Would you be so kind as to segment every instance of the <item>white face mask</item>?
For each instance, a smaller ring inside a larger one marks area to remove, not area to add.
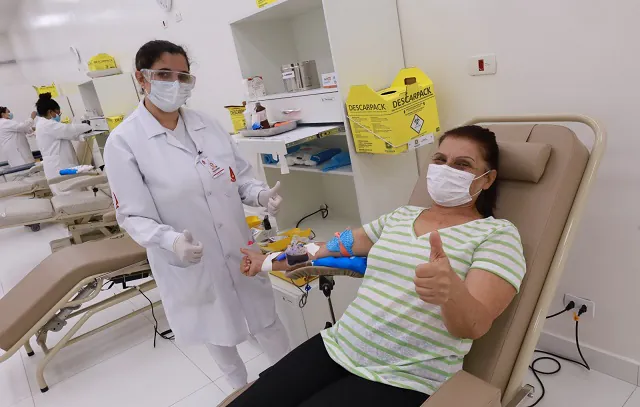
[[[151,90],[148,96],[150,101],[161,110],[168,113],[177,111],[182,106],[186,103],[187,99],[191,96],[191,92],[193,88],[193,84],[186,84],[178,81],[170,82],[155,80],[151,80]]]
[[[490,170],[478,177],[474,177],[474,174],[455,169],[447,165],[442,165],[430,164],[428,168],[427,179],[427,185],[429,194],[435,203],[441,206],[448,207],[454,207],[463,205],[472,201],[473,197],[482,192],[482,189],[472,196],[469,190],[473,181],[482,177],[489,173]]]

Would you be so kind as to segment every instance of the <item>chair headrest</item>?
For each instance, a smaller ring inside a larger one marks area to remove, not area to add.
[[[498,172],[498,178],[504,180],[529,182],[538,183],[544,172],[551,153],[551,145],[547,144],[524,142],[499,141],[500,158]]]

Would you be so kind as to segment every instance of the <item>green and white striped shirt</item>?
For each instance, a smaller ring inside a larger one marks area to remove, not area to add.
[[[333,360],[352,373],[367,379],[393,386],[431,394],[445,381],[462,368],[463,358],[469,352],[472,341],[455,337],[448,332],[443,322],[440,307],[423,302],[415,292],[414,279],[416,266],[429,261],[430,254],[429,235],[416,237],[413,224],[424,208],[407,206],[403,207],[363,227],[374,244],[368,256],[368,267],[357,296],[336,325],[322,333],[326,349]],[[516,227],[510,222],[491,217],[440,230],[443,246],[454,271],[464,280],[470,269],[480,269],[497,275],[519,289],[526,268],[520,237]]]

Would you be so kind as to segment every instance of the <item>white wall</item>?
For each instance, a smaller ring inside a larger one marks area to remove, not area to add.
[[[637,69],[640,65],[637,43],[640,33],[636,19],[640,12],[640,3],[632,0],[617,1],[613,4],[594,0],[485,1],[465,0],[398,0],[407,64],[420,67],[430,75],[435,84],[443,127],[452,127],[476,115],[569,112],[587,114],[600,120],[609,131],[609,144],[577,240],[574,245],[553,308],[562,309],[561,296],[566,292],[593,299],[596,303],[596,320],[582,319],[580,341],[640,362],[640,316],[640,273],[636,255],[640,247],[640,212],[637,208],[640,197],[640,166],[638,162],[640,139],[636,134],[640,88]],[[468,57],[484,53],[497,53],[498,71],[497,76],[471,77],[466,71]],[[572,337],[574,324],[568,316],[548,321],[545,331]]]
[[[227,128],[231,129],[231,123],[224,105],[241,103],[242,99],[241,77],[228,22],[248,12],[256,3],[252,0],[235,0],[231,9],[229,1],[174,0],[174,11],[169,14],[162,11],[153,0],[136,1],[126,0],[114,0],[107,2],[92,0],[53,2],[45,0],[23,0],[20,17],[9,33],[24,76],[32,84],[60,83],[66,86],[86,81],[84,70],[79,68],[69,50],[70,46],[77,47],[85,63],[95,54],[105,52],[114,56],[123,70],[132,72],[134,56],[141,45],[152,39],[165,39],[186,46],[193,63],[193,72],[197,77],[197,85],[190,103],[192,107],[203,110],[219,119]],[[183,22],[175,23],[175,12],[181,12]],[[168,20],[168,28],[163,28],[162,20]]]
[[[30,113],[34,110],[34,105],[36,98],[36,93],[27,83],[21,72],[20,67],[16,64],[2,64],[0,67],[0,106],[6,106],[12,111],[17,119],[26,119]],[[16,58],[9,36],[5,34],[0,34],[0,61],[5,62]]]

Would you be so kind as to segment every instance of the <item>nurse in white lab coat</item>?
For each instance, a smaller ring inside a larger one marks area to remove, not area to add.
[[[0,107],[0,155],[9,162],[9,166],[13,167],[35,162],[26,135],[32,132],[34,125],[34,119],[36,116],[36,112],[32,113],[31,118],[21,123],[13,120],[13,113],[6,107]]]
[[[177,341],[184,344],[206,344],[214,359],[233,387],[238,388],[247,384],[247,372],[235,346],[254,336],[273,364],[289,351],[288,336],[276,313],[273,291],[268,275],[253,279],[240,273],[241,249],[249,247],[252,237],[247,225],[242,204],[267,207],[274,214],[282,200],[276,193],[277,187],[272,189],[252,177],[250,165],[238,154],[234,142],[219,124],[205,115],[182,107],[195,85],[195,77],[189,74],[188,58],[183,48],[166,41],[153,41],[141,47],[136,57],[136,77],[147,96],[137,109],[110,134],[105,149],[105,163],[119,223],[147,252],[169,322]]]
[[[79,165],[77,155],[72,143],[73,140],[81,140],[86,133],[91,131],[91,126],[87,124],[68,124],[60,123],[61,111],[59,104],[52,98],[50,93],[40,94],[39,99],[36,103],[37,111],[40,117],[37,121],[36,126],[36,140],[39,148],[42,154],[45,175],[48,180],[59,176],[59,170],[72,167]],[[52,192],[57,193],[55,185],[51,185]]]

